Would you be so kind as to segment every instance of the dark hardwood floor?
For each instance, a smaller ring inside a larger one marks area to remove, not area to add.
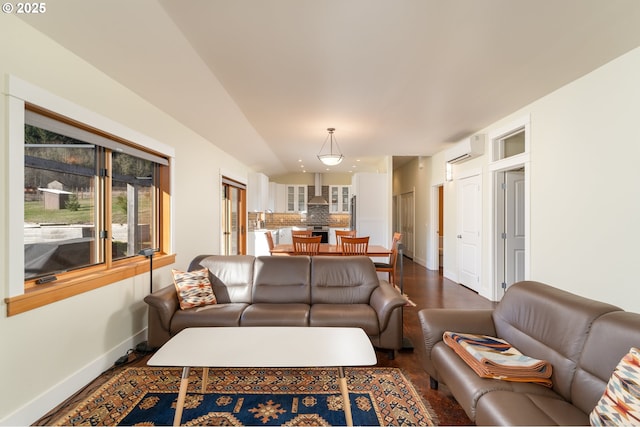
[[[404,330],[405,340],[409,340],[413,347],[413,351],[404,351],[398,352],[393,360],[389,360],[383,353],[378,354],[378,364],[381,366],[400,367],[429,404],[437,415],[439,425],[468,425],[472,424],[460,406],[449,393],[445,384],[440,384],[439,390],[432,390],[429,386],[429,377],[422,367],[422,361],[425,356],[425,350],[422,342],[423,338],[417,312],[425,308],[466,308],[483,309],[495,307],[494,303],[480,296],[470,289],[444,278],[441,272],[428,270],[405,257],[403,265],[404,277],[403,285],[404,291],[417,306],[404,308]]]
[[[417,314],[422,308],[492,308],[495,304],[479,296],[474,292],[443,277],[441,273],[428,270],[405,257],[403,266],[404,274],[404,291],[416,305],[415,307],[406,307],[404,311],[404,329],[405,339],[414,347],[397,353],[393,360],[389,360],[386,353],[378,352],[378,366],[399,367],[411,381],[436,413],[439,425],[470,425],[470,421],[462,409],[448,392],[444,384],[437,390],[430,390],[429,385],[429,378],[422,366],[424,351],[422,343],[422,334]],[[118,367],[111,368],[68,400],[53,410],[32,425],[49,425],[57,418],[91,393],[120,370],[130,366],[145,366],[150,355],[140,355],[134,352],[129,355],[129,362]]]

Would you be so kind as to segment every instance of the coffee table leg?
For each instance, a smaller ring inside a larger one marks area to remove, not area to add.
[[[206,389],[208,381],[209,368],[208,367],[204,367],[203,369],[203,373],[202,384],[201,392],[203,395],[206,391]]]
[[[187,389],[188,384],[188,380],[190,369],[189,367],[184,367],[183,369],[176,407],[173,425],[175,426],[179,426],[181,421]]]
[[[339,376],[338,380],[343,400],[343,404],[347,426],[353,426],[353,423],[351,411],[351,407],[347,385],[347,381],[345,375],[343,367],[338,367],[338,372]]]

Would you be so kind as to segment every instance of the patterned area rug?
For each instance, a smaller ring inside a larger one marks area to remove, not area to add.
[[[337,378],[337,370],[327,368],[274,369],[213,369],[209,370],[209,378],[206,394],[200,393],[202,369],[192,369],[182,420],[182,425],[217,426],[319,426],[342,425],[346,424]],[[172,425],[181,373],[181,368],[127,368],[106,383],[71,411],[57,420],[51,425]],[[365,368],[346,368],[354,425],[436,425],[435,415],[398,368],[369,367]]]

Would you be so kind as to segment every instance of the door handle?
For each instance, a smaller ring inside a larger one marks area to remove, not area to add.
[[[460,239],[462,238],[462,235],[458,234],[460,235],[457,235],[457,238]]]

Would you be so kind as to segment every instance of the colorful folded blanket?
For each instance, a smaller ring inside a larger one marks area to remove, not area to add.
[[[546,361],[532,358],[524,355],[505,341],[501,339],[484,335],[466,334],[447,331],[443,336],[443,341],[450,347],[481,377],[497,379],[508,381],[537,383],[548,387],[552,386],[551,378],[552,372],[552,365]]]

